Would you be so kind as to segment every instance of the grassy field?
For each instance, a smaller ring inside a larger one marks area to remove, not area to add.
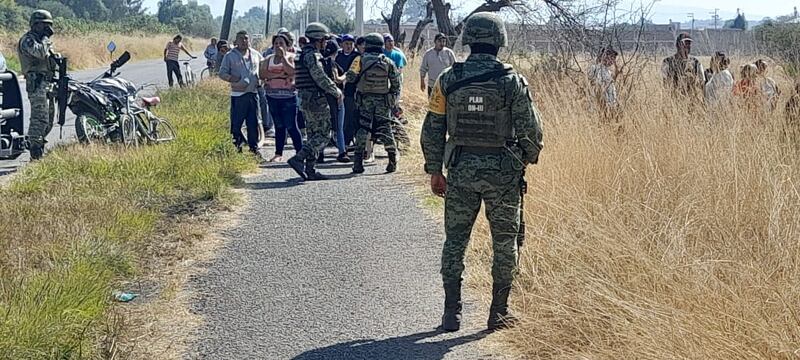
[[[116,57],[126,50],[131,53],[133,61],[137,61],[162,58],[165,44],[172,39],[173,35],[167,34],[148,35],[144,34],[114,34],[98,32],[86,35],[53,36],[54,48],[69,59],[70,68],[76,70],[107,66],[113,60],[106,48],[109,42],[113,40],[117,46]],[[9,62],[9,67],[15,71],[19,71],[19,62],[16,56],[16,50],[17,42],[22,34],[16,34],[0,32],[0,51]],[[184,41],[188,49],[193,52],[198,52],[204,50],[207,41],[200,39],[186,38]]]
[[[110,337],[119,330],[107,316],[112,303],[112,290],[121,290],[120,285],[127,279],[150,272],[162,258],[174,256],[185,243],[162,245],[180,229],[182,219],[200,214],[233,200],[230,186],[238,181],[239,173],[255,166],[253,159],[237,154],[230,143],[226,122],[215,116],[229,106],[227,96],[216,96],[224,90],[217,83],[182,92],[167,92],[158,113],[173,120],[179,130],[179,140],[172,143],[131,149],[114,146],[103,147],[73,145],[57,149],[43,160],[25,167],[0,194],[4,206],[0,207],[0,305],[0,359],[89,358],[108,358],[116,340]]]
[[[526,197],[527,242],[522,251],[520,272],[512,295],[513,307],[522,320],[520,325],[495,337],[511,352],[527,359],[756,359],[797,358],[800,341],[800,224],[800,146],[783,138],[783,105],[792,88],[790,79],[777,67],[771,72],[785,92],[779,109],[771,114],[731,108],[724,114],[708,114],[690,101],[677,101],[661,89],[655,62],[636,85],[634,94],[627,102],[620,132],[616,126],[603,125],[589,107],[581,89],[569,80],[528,73],[537,104],[544,118],[545,146],[538,165],[528,168],[529,193]],[[476,228],[468,257],[468,283],[487,304],[490,300],[491,278],[490,274],[491,250],[487,224],[482,221]],[[427,177],[419,174],[420,154],[411,154],[411,172],[427,187]],[[425,105],[421,94],[409,94],[407,108],[418,109]],[[414,72],[406,72],[406,90],[419,87]],[[426,204],[438,208],[442,203],[427,197]]]

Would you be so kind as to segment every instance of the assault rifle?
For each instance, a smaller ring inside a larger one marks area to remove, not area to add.
[[[57,66],[56,72],[58,76],[55,81],[56,85],[56,94],[57,110],[58,124],[60,127],[59,139],[63,139],[63,129],[66,119],[66,111],[68,103],[68,97],[69,91],[68,87],[69,83],[69,77],[67,73],[68,61],[66,57],[59,56],[53,53],[51,53],[53,60]]]

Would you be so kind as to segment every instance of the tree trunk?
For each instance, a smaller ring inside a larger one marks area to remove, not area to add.
[[[506,7],[516,5],[515,0],[487,0],[475,9],[463,20],[454,26],[452,23],[450,16],[451,5],[448,3],[443,3],[443,0],[431,0],[439,31],[447,36],[449,45],[453,46],[461,33],[466,19],[473,14],[477,12],[496,12]],[[551,1],[546,0],[547,4]]]
[[[397,41],[401,35],[400,30],[401,20],[405,5],[407,0],[395,0],[390,16],[388,17],[381,11],[381,16],[387,24],[389,31],[393,38]]]
[[[418,22],[412,36],[409,46],[409,48],[412,52],[412,55],[418,51],[418,43],[421,35],[425,28],[433,22],[433,4],[429,1],[426,5],[426,17]]]

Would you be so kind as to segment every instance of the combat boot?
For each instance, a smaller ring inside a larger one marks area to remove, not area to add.
[[[295,156],[291,157],[287,162],[292,169],[304,180],[308,180],[304,169],[305,167],[303,161],[295,155]]]
[[[31,144],[29,148],[30,158],[33,160],[38,160],[42,158],[44,154],[44,149],[43,145],[37,144]]]
[[[445,294],[445,302],[444,313],[442,317],[442,328],[444,331],[451,332],[457,331],[460,329],[462,305],[461,298],[461,286],[460,282],[455,284],[447,284],[444,286]]]
[[[313,164],[309,162],[307,162],[305,166],[305,168],[306,180],[311,181],[315,181],[328,180],[328,177],[323,175],[315,170],[315,168]]]
[[[487,326],[489,330],[495,330],[508,328],[516,324],[518,320],[508,310],[508,299],[512,285],[503,285],[493,284],[493,295]]]
[[[352,172],[355,174],[361,174],[365,172],[365,170],[363,166],[363,159],[364,161],[363,153],[357,151],[354,155],[353,160],[354,163]]]
[[[392,173],[396,171],[397,167],[397,153],[395,152],[388,152],[389,163],[388,164],[386,168],[386,172],[388,173]]]

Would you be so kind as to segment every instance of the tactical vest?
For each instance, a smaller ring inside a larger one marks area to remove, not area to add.
[[[300,90],[317,89],[319,88],[310,73],[310,70],[303,60],[307,56],[314,57],[318,62],[319,60],[316,54],[316,50],[310,46],[305,46],[296,58],[295,65],[295,87]]]
[[[49,60],[43,60],[35,58],[20,50],[18,50],[19,59],[21,67],[23,73],[43,73],[52,75],[55,70]],[[42,43],[41,40],[36,40],[37,36],[31,32],[27,32],[20,40],[18,44],[18,49],[22,49],[23,42],[29,37],[33,38],[36,43]]]
[[[456,146],[492,148],[502,148],[515,139],[515,135],[513,123],[511,116],[511,102],[505,90],[505,83],[502,79],[513,73],[513,69],[507,65],[494,71],[478,76],[471,76],[467,77],[463,75],[463,63],[455,63],[452,70],[457,77],[453,80],[448,82],[442,89],[446,97],[446,110],[448,141]]]
[[[390,92],[389,70],[390,66],[386,57],[382,54],[378,56],[365,55],[362,59],[360,78],[357,84],[357,90],[363,94],[375,94],[384,95]]]

